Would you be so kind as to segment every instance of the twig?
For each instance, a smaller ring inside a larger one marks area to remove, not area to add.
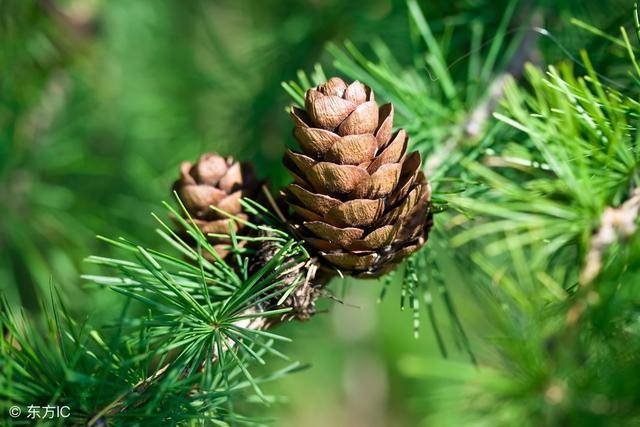
[[[94,8],[89,7],[85,4],[84,10],[72,12],[69,8],[66,9],[60,6],[56,0],[40,0],[41,7],[64,29],[73,36],[86,39],[90,39],[95,36],[99,29]]]
[[[102,418],[107,415],[113,414],[119,411],[119,408],[126,397],[133,393],[140,392],[144,392],[149,385],[159,378],[166,372],[170,365],[171,364],[166,364],[150,376],[140,381],[129,390],[121,394],[113,401],[98,412],[88,421],[87,426],[94,426]]]
[[[486,98],[471,111],[466,121],[447,140],[425,163],[425,169],[427,176],[432,175],[449,157],[456,148],[467,139],[472,139],[478,136],[497,105],[504,92],[507,83],[510,77],[518,78],[522,76],[526,62],[533,58],[539,33],[536,29],[542,22],[542,14],[538,11],[532,17],[531,26],[508,65],[505,71],[497,76],[488,89]]]
[[[607,207],[601,216],[600,225],[591,240],[589,251],[586,256],[585,263],[581,272],[579,280],[581,288],[580,292],[581,296],[576,298],[572,306],[568,309],[565,320],[566,324],[571,327],[575,327],[581,319],[584,312],[590,305],[596,304],[599,299],[598,293],[593,289],[594,281],[601,272],[603,265],[603,257],[608,247],[617,241],[620,237],[625,238],[630,237],[637,229],[636,222],[640,214],[640,188],[636,188],[622,205],[617,208]]]
[[[132,394],[142,394],[156,381],[164,375],[171,365],[171,363],[167,363],[147,378],[141,380],[128,390],[121,394],[109,404],[99,411],[88,421],[87,426],[90,427],[95,426],[103,418],[126,410],[128,405],[123,406],[125,402],[126,397]],[[263,316],[254,318],[249,318],[238,321],[234,324],[245,329],[260,330],[267,328],[268,324]],[[230,340],[224,344],[225,350],[230,350],[236,343]],[[217,349],[215,349],[212,358],[215,361],[218,357]],[[249,309],[246,314],[254,313],[254,309]]]
[[[585,286],[592,282],[600,273],[602,269],[602,262],[603,256],[607,248],[617,241],[620,237],[625,238],[630,236],[636,231],[637,227],[636,222],[640,213],[640,188],[636,188],[628,199],[618,208],[607,207],[601,217],[600,225],[597,231],[593,236],[590,243],[590,248],[587,254],[585,264],[580,275],[580,285]]]
[[[130,388],[118,396],[111,402],[91,417],[87,424],[88,427],[96,426],[102,419],[124,411],[131,405],[126,402],[126,398],[134,393],[142,395],[152,384],[162,378],[171,366],[171,362],[166,364],[150,376],[141,380]],[[265,316],[253,316],[259,313],[264,308],[258,306],[247,309],[243,314],[245,315],[251,315],[235,322],[234,325],[243,329],[258,330],[262,330],[270,328],[281,322],[281,318],[276,321],[271,321]],[[318,268],[317,259],[312,258],[304,262],[299,263],[286,270],[281,273],[281,277],[306,269],[305,279],[300,286],[303,287],[308,286],[318,272]],[[231,351],[236,344],[234,340],[226,340],[222,345],[222,352]],[[324,277],[320,276],[314,285],[323,288],[331,276]],[[211,356],[211,360],[215,362],[220,355],[216,347]],[[314,302],[319,293],[313,295]],[[140,401],[132,403],[136,406]],[[200,368],[203,369],[204,361]],[[269,195],[265,187],[265,193]],[[275,206],[275,201],[271,200]]]
[[[285,215],[283,214],[274,198],[269,190],[266,185],[262,185],[262,190],[269,203],[274,210],[278,217],[282,222],[286,224],[287,222]]]

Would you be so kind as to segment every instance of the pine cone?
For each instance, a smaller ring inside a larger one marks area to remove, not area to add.
[[[180,169],[181,177],[175,182],[173,187],[181,199],[194,222],[206,236],[209,233],[228,234],[232,225],[236,232],[243,228],[243,224],[213,210],[210,206],[214,206],[219,209],[242,219],[249,218],[243,211],[240,201],[242,197],[254,198],[257,194],[260,185],[250,164],[237,162],[231,156],[226,159],[214,153],[207,153],[200,156],[199,160],[194,165],[190,162],[182,162]],[[229,238],[209,237],[209,241],[220,257],[224,258],[228,252]]]
[[[406,154],[408,137],[403,129],[392,133],[393,107],[390,103],[379,108],[370,88],[357,81],[347,86],[343,80],[334,77],[324,84],[306,91],[305,110],[292,108],[291,115],[295,123],[294,135],[303,153],[288,151],[284,163],[296,181],[287,187],[286,194],[287,202],[300,218],[297,226],[304,239],[330,264],[344,272],[360,277],[376,277],[390,270],[404,258],[418,249],[425,243],[432,221],[430,198],[430,186],[420,168],[421,160],[418,152]]]

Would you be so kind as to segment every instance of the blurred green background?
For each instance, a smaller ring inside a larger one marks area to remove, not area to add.
[[[130,236],[149,245],[155,243],[151,213],[169,196],[170,183],[177,177],[179,162],[210,150],[256,162],[258,173],[277,187],[287,180],[279,161],[287,144],[291,144],[291,124],[284,110],[290,101],[280,81],[295,79],[297,70],[310,70],[319,62],[330,72],[332,60],[323,47],[330,41],[339,44],[348,39],[367,52],[369,42],[381,37],[399,59],[409,59],[411,34],[404,0],[343,1],[339,0],[217,0],[213,1],[125,0],[0,0],[0,263],[0,289],[15,303],[36,311],[38,298],[52,281],[59,286],[74,311],[108,318],[114,295],[84,288],[79,277],[86,269],[81,260],[91,253],[107,254],[109,249],[100,245],[94,235]],[[399,361],[411,356],[440,358],[433,334],[425,320],[419,340],[412,337],[410,312],[400,312],[397,286],[380,305],[376,303],[381,288],[376,282],[337,283],[334,291],[343,303],[325,302],[327,312],[304,325],[285,325],[280,332],[295,339],[288,349],[291,356],[312,364],[312,368],[269,386],[269,390],[287,399],[285,405],[275,405],[262,415],[276,418],[282,426],[415,426],[428,409],[419,395],[428,382],[410,380],[398,372]],[[481,20],[489,28],[497,24],[508,2],[483,0],[421,1],[433,30],[447,38],[448,23],[463,29],[472,20]],[[589,40],[565,29],[570,16],[586,17],[605,30],[619,26],[623,17],[607,12],[613,2],[540,2],[555,11],[548,25],[567,50],[588,46]],[[476,325],[472,306],[465,303],[465,289],[461,282],[456,299],[467,323]],[[554,41],[545,40],[552,52],[546,58],[566,56]],[[469,47],[449,48],[464,56]],[[464,352],[453,353],[453,358],[465,358]],[[596,62],[599,47],[591,46]]]

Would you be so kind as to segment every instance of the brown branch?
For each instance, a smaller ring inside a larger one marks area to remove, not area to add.
[[[621,238],[629,238],[637,229],[636,223],[640,214],[640,188],[636,188],[622,205],[616,208],[607,207],[601,215],[600,225],[591,239],[589,251],[586,256],[584,265],[580,274],[579,282],[581,287],[579,296],[568,310],[565,319],[566,324],[570,327],[575,328],[588,306],[598,303],[599,294],[593,289],[595,280],[602,271],[604,254],[610,246]]]
[[[603,256],[608,247],[614,243],[620,238],[626,238],[632,235],[637,229],[636,222],[640,213],[640,188],[636,188],[628,199],[618,208],[607,207],[601,216],[600,225],[598,229],[591,239],[589,252],[587,253],[585,264],[580,275],[580,285],[585,286],[594,281],[601,272],[603,264]]]
[[[58,4],[57,0],[40,0],[40,5],[58,24],[62,28],[67,31],[67,33],[76,38],[87,39],[91,39],[98,33],[99,29],[95,8],[91,7],[90,3],[83,3],[73,8],[69,7],[65,8]]]
[[[297,290],[293,292],[292,297],[298,296],[304,300],[300,303],[306,307],[300,307],[294,302],[291,308],[295,315],[290,319],[305,320],[315,313],[315,300],[321,295],[321,291],[332,276],[318,275],[318,266],[317,259],[311,258],[305,262],[297,263],[279,275],[285,282],[288,276],[296,276],[304,271],[305,275]],[[120,413],[128,409],[131,405],[125,403],[126,398],[133,394],[142,394],[155,382],[164,376],[172,364],[168,362],[150,376],[141,380],[129,389],[118,396],[111,402],[95,414],[87,423],[88,427],[99,425],[100,421],[107,417]],[[258,330],[268,329],[284,321],[285,317],[279,317],[275,320],[262,316],[245,318],[234,323],[235,326],[245,329]],[[254,314],[276,308],[277,307],[252,307],[245,311],[245,315]],[[222,352],[230,350],[236,345],[233,340],[229,339],[223,342]],[[264,260],[254,259],[255,265],[259,268],[261,262],[265,264],[275,254],[271,254]],[[218,348],[215,348],[211,357],[213,363],[219,358]],[[134,406],[139,405],[141,401],[137,401]],[[313,280],[315,286],[310,286]],[[297,293],[305,294],[300,297]],[[201,369],[205,368],[203,362]]]

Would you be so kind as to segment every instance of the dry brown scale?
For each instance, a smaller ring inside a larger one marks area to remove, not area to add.
[[[324,295],[324,287],[332,276],[317,272],[317,262],[315,258],[303,263],[290,263],[275,280],[281,283],[279,289],[282,293],[290,286],[297,282],[296,288],[279,305],[278,303],[283,294],[281,293],[263,303],[263,310],[268,311],[283,308],[290,308],[290,311],[274,317],[269,317],[266,321],[268,326],[291,320],[305,321],[310,319],[316,312],[316,300]],[[278,253],[281,247],[273,241],[265,240],[257,249],[251,260],[249,271],[252,274],[268,264],[271,259]],[[262,231],[261,236],[269,236],[268,232]]]
[[[180,169],[180,178],[175,182],[173,187],[184,204],[190,216],[201,231],[206,235],[210,233],[228,235],[232,226],[236,232],[242,232],[243,224],[211,208],[213,206],[243,220],[248,220],[248,215],[243,210],[240,201],[242,197],[256,198],[260,185],[250,164],[237,162],[232,157],[225,158],[213,153],[206,153],[201,156],[195,164],[190,162],[182,162]],[[229,251],[230,239],[226,238],[209,236],[208,240],[221,258],[225,258]],[[207,251],[203,251],[204,256],[210,260],[212,256]]]
[[[285,192],[287,201],[296,214],[295,225],[307,243],[317,250],[324,261],[342,272],[360,277],[376,277],[390,270],[403,259],[424,245],[432,222],[430,185],[420,169],[421,160],[418,152],[406,153],[408,138],[403,128],[393,133],[393,106],[388,104],[378,107],[370,88],[356,81],[348,85],[341,79],[334,77],[323,84],[306,92],[305,110],[293,107],[290,113],[295,124],[294,135],[303,152],[288,151],[285,157],[285,165],[294,177],[294,183],[288,186]]]

